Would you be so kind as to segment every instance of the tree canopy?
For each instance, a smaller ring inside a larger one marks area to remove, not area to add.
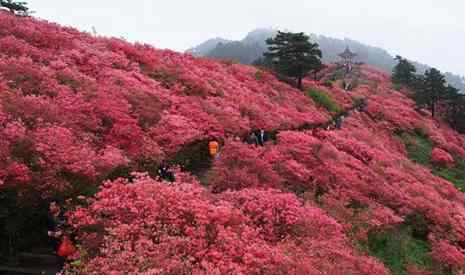
[[[275,38],[267,39],[268,51],[264,55],[267,64],[270,64],[275,71],[288,77],[295,78],[297,82],[297,86],[300,90],[302,87],[302,80],[310,71],[317,70],[322,66],[321,60],[322,56],[322,53],[317,43],[311,43],[308,36],[303,33],[282,32],[278,32]]]
[[[392,81],[397,84],[405,85],[410,86],[414,80],[415,76],[416,70],[415,66],[406,59],[398,55],[397,55],[395,59],[399,62],[398,63],[394,68],[393,70]]]
[[[452,86],[448,86],[446,89],[446,114],[447,114],[446,118],[449,123],[453,128],[459,132],[464,133],[465,131],[465,95],[460,93],[458,89]]]
[[[421,91],[417,91],[416,96],[418,105],[427,107],[430,109],[432,117],[435,117],[438,104],[446,98],[446,81],[444,75],[438,70],[433,68],[425,72],[422,85],[419,86],[422,87]]]
[[[27,2],[23,2],[10,0],[0,0],[0,7],[4,9],[8,9],[11,12],[17,14],[27,15],[29,11],[29,9],[27,6]]]

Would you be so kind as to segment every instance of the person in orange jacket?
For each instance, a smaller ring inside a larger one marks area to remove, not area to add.
[[[209,147],[209,151],[210,155],[213,159],[216,158],[219,152],[219,144],[217,140],[213,138],[209,143],[208,145]]]

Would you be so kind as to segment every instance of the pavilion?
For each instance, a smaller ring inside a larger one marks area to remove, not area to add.
[[[347,46],[345,50],[345,51],[340,54],[339,53],[339,57],[341,57],[344,62],[344,64],[348,65],[349,64],[353,64],[354,58],[358,55],[355,53],[351,52],[348,46]]]

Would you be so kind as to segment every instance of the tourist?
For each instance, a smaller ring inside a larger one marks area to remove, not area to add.
[[[59,258],[59,268],[63,268],[67,257],[76,251],[76,249],[69,238],[64,231],[64,227],[66,222],[64,214],[59,206],[56,201],[52,201],[49,206],[49,210],[47,218],[47,228],[48,232],[49,242],[52,247],[54,252]]]
[[[162,163],[159,168],[158,170],[158,174],[159,180],[165,180],[170,182],[174,182],[175,180],[174,174],[165,163]]]
[[[209,143],[208,145],[209,149],[209,153],[212,159],[214,159],[218,156],[219,150],[219,145],[218,141],[214,138],[212,138]]]
[[[268,140],[268,136],[263,129],[260,129],[260,131],[258,135],[258,145],[263,146],[264,146],[264,145]]]
[[[338,130],[342,128],[342,124],[344,117],[345,116],[339,116],[341,117],[337,117],[334,122],[335,129],[339,129]]]
[[[55,252],[57,252],[59,247],[61,238],[63,235],[63,226],[65,222],[64,216],[60,208],[56,202],[52,201],[49,206],[49,212],[47,218],[47,227],[48,231],[49,241]]]
[[[251,145],[258,145],[258,139],[257,135],[253,132],[247,137],[246,142]]]

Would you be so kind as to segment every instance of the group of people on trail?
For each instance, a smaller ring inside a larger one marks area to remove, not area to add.
[[[266,145],[265,144],[269,139],[268,134],[262,129],[260,129],[257,133],[253,131],[249,135],[246,139],[246,142],[251,145],[262,146]]]
[[[72,232],[66,228],[66,221],[63,210],[61,208],[54,200],[49,205],[49,210],[47,218],[47,232],[49,239],[50,246],[51,246],[56,254],[60,259],[60,267],[64,266],[66,259],[77,251],[77,248],[75,247],[73,239],[74,239],[73,234],[69,233]]]

